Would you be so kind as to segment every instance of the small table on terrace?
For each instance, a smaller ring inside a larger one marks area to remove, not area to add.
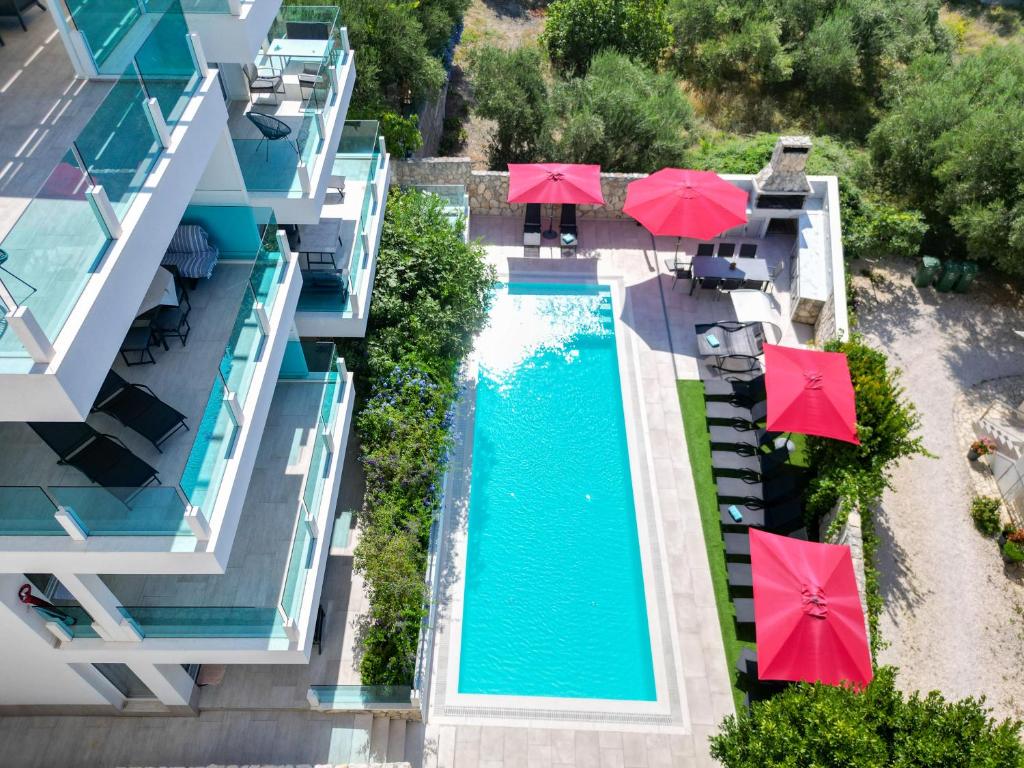
[[[692,259],[692,267],[691,296],[697,284],[705,279],[739,279],[748,284],[752,283],[760,284],[762,291],[771,280],[767,261],[755,258],[697,256]],[[735,268],[731,268],[730,264],[735,264]]]
[[[265,52],[265,57],[279,59],[280,66],[278,71],[283,73],[287,59],[292,59],[307,61],[323,61],[331,44],[331,40],[310,40],[279,38],[274,38]]]

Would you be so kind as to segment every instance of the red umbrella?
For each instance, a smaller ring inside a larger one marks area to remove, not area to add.
[[[765,363],[765,384],[767,392],[767,430],[772,431],[785,431],[831,438],[858,444],[854,391],[845,354],[764,344],[763,348]]]
[[[629,184],[623,211],[639,222],[655,236],[671,236],[707,239],[746,222],[747,192],[724,180],[712,172],[666,168]]]
[[[605,204],[601,188],[600,165],[545,163],[534,164],[508,164],[509,174],[508,203],[531,203],[554,204],[560,203],[583,204]]]
[[[873,676],[863,613],[853,569],[849,547],[803,541],[750,528],[749,534],[759,679],[785,680],[839,684],[845,681],[860,686],[868,684]]]

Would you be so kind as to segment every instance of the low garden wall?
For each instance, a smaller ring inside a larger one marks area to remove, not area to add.
[[[850,550],[860,601],[866,618],[868,609],[866,590],[865,557],[863,542],[862,520],[860,514],[855,510],[848,512],[845,522],[829,535],[829,531],[834,528],[842,503],[841,501],[830,513],[823,517],[820,523],[823,539],[829,543],[848,546]],[[865,620],[865,628],[869,644],[871,640],[870,628]]]

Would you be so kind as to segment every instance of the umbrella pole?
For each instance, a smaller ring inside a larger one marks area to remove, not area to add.
[[[549,218],[549,228],[542,233],[542,237],[546,239],[552,239],[556,238],[558,233],[553,229],[553,218],[554,204],[550,204],[552,206]]]

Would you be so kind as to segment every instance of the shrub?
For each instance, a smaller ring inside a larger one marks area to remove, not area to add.
[[[380,117],[380,129],[387,143],[389,150],[398,158],[405,158],[422,146],[423,140],[419,129],[418,118],[415,114],[405,118],[392,111],[386,111]]]
[[[980,532],[989,537],[995,537],[1000,531],[1001,527],[999,510],[1002,502],[997,498],[982,496],[976,496],[971,503],[970,513],[975,525]]]
[[[1004,543],[1002,552],[1007,561],[1014,563],[1019,563],[1024,562],[1024,544],[1019,543],[1009,539]]]
[[[764,768],[768,766],[814,766],[818,768],[879,768],[883,766],[925,767],[954,766],[1019,766],[1024,764],[1024,745],[1020,742],[1022,723],[1009,720],[998,722],[992,718],[983,698],[948,701],[934,691],[923,697],[916,693],[906,699],[895,687],[896,671],[888,666],[878,669],[872,682],[862,692],[847,687],[802,684],[794,685],[765,702],[754,704],[751,712],[725,718],[719,733],[711,738],[711,755],[726,768]]]
[[[556,70],[567,75],[577,76],[586,73],[594,54],[606,50],[614,50],[651,67],[656,65],[662,53],[671,44],[671,28],[668,22],[665,0],[555,0],[548,9],[542,41]]]
[[[451,414],[455,398],[454,374],[484,321],[494,274],[478,244],[467,244],[448,221],[439,198],[412,191],[391,191],[384,223],[366,339],[348,341],[345,356],[356,376],[362,399],[356,421],[366,478],[364,505],[359,517],[361,536],[354,558],[355,568],[363,574],[370,605],[361,630],[362,656],[360,668],[364,685],[412,683],[418,638],[426,599],[424,575],[430,529],[440,501],[440,488],[450,441]]]

